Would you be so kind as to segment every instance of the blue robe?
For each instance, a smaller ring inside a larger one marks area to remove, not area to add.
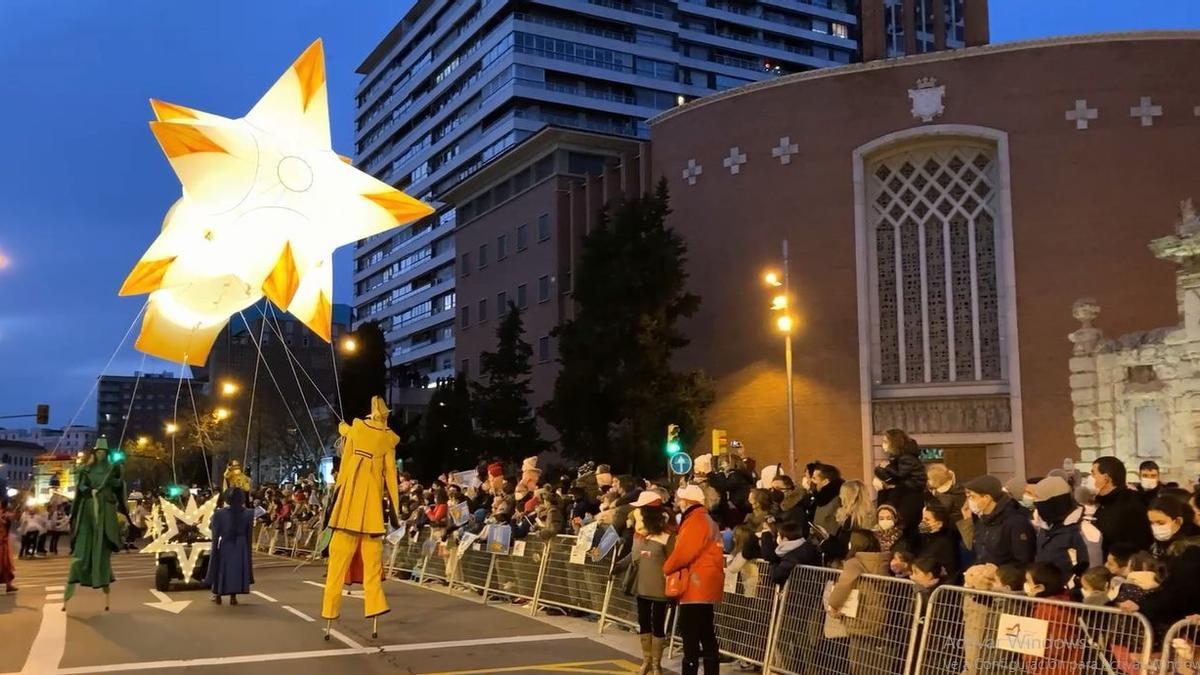
[[[246,594],[254,581],[250,548],[253,522],[253,512],[245,507],[245,492],[235,488],[230,490],[227,501],[230,505],[216,511],[211,520],[212,546],[206,580],[215,595]]]

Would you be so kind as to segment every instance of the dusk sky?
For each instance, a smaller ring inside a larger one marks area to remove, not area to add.
[[[51,403],[53,425],[66,425],[82,406],[77,423],[95,424],[95,403],[85,398],[145,299],[116,297],[121,282],[159,230],[164,213],[179,194],[179,184],[148,129],[151,97],[234,118],[241,117],[315,37],[323,37],[327,63],[334,148],[344,155],[353,153],[354,69],[411,5],[411,0],[211,0],[196,2],[1,0],[0,5],[0,144],[5,156],[0,162],[0,415],[32,412],[37,402]],[[1074,33],[1152,29],[1200,29],[1200,1],[1162,0],[1147,11],[1118,0],[991,0],[992,38],[997,42]],[[137,327],[105,373],[130,375],[143,361],[132,345]],[[350,302],[349,246],[335,259],[335,300]],[[177,372],[177,366],[150,360],[145,370]],[[12,420],[0,426],[29,427],[33,421]]]

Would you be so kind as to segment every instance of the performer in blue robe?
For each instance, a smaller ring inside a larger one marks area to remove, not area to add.
[[[212,546],[206,581],[210,584],[213,595],[212,599],[215,604],[221,604],[222,596],[229,595],[231,605],[239,604],[236,595],[249,593],[249,586],[254,583],[251,554],[251,544],[253,521],[253,512],[245,507],[246,493],[238,488],[232,488],[225,494],[227,506],[216,511],[211,520]]]

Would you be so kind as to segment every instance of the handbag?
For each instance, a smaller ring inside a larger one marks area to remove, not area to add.
[[[625,568],[621,584],[621,589],[626,596],[636,596],[639,570],[640,566],[636,560],[630,560]]]
[[[689,583],[689,568],[685,567],[665,576],[665,594],[668,599],[678,599],[684,595],[688,589]]]

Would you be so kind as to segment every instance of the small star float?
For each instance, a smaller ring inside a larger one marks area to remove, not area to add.
[[[170,501],[161,497],[150,514],[148,535],[153,539],[140,553],[175,553],[185,581],[191,581],[194,570],[202,554],[211,552],[212,545],[210,523],[217,504],[217,498],[208,499],[203,506],[198,507],[194,496],[190,496],[185,509],[181,509]]]
[[[322,43],[317,39],[244,117],[235,120],[152,99],[155,118],[149,125],[182,185],[182,196],[165,215],[161,233],[133,269],[120,290],[121,295],[150,294],[136,347],[145,353],[179,363],[204,364],[215,339],[230,317],[265,297],[292,314],[328,342],[331,335],[332,252],[340,246],[410,223],[433,212],[431,207],[356,169],[331,149],[326,81]]]

